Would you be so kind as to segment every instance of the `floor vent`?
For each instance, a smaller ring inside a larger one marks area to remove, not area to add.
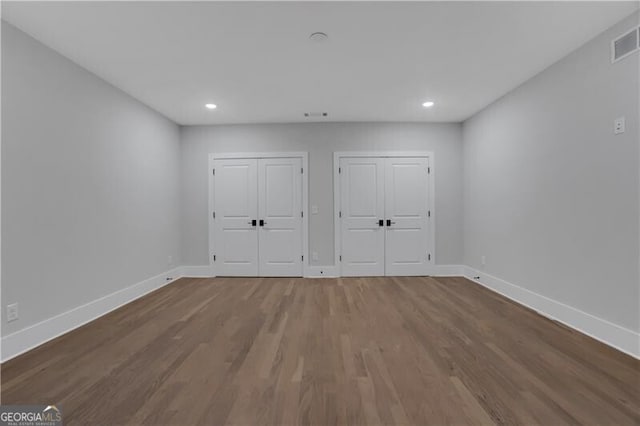
[[[640,49],[640,26],[630,31],[613,40],[611,45],[612,55],[612,63],[616,62],[636,52]]]

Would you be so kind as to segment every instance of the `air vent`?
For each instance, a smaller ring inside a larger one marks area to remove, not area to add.
[[[305,115],[303,116],[310,118],[318,118],[327,117],[329,113],[325,112],[307,112],[303,114]]]
[[[617,38],[612,41],[612,62],[616,62],[626,57],[640,49],[640,28],[634,28],[634,29]]]

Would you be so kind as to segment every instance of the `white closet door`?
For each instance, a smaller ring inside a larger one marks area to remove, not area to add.
[[[258,163],[256,159],[222,159],[214,161],[215,172],[214,183],[215,238],[216,272],[218,276],[258,276],[258,228],[251,223],[258,218],[257,167]]]
[[[386,223],[385,264],[386,275],[428,275],[430,263],[429,257],[428,194],[428,158],[386,158],[385,163],[385,201]]]
[[[302,162],[300,158],[271,158],[258,160],[258,167],[259,245],[259,276],[302,276]]]
[[[341,244],[341,267],[343,276],[375,276],[384,275],[384,228],[379,221],[384,219],[384,158],[342,158],[340,162],[341,196],[341,217],[340,221],[342,239]]]

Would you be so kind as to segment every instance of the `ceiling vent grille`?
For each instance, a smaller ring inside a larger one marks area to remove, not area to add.
[[[613,40],[611,45],[612,63],[616,62],[636,52],[640,49],[640,26],[630,31]]]

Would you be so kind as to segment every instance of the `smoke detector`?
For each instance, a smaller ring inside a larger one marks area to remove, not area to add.
[[[322,32],[315,32],[311,34],[310,33],[309,39],[314,42],[322,42],[327,40],[328,39],[328,35],[326,33]]]

